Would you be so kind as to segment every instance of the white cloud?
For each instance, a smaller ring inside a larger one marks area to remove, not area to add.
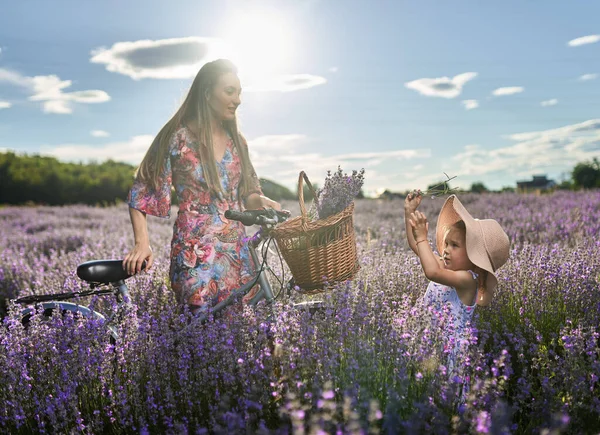
[[[368,185],[374,187],[376,181],[373,176],[377,167],[383,163],[405,161],[418,158],[431,158],[431,151],[427,149],[407,149],[376,152],[377,151],[346,153],[327,155],[320,151],[314,151],[314,139],[301,134],[290,134],[286,135],[271,135],[258,137],[249,141],[249,148],[253,164],[260,176],[272,179],[293,189],[297,186],[299,171],[305,170],[312,181],[321,184],[327,170],[334,170],[340,165],[344,171],[349,172],[354,169],[364,168],[369,170]],[[376,183],[386,186],[386,179],[383,179]],[[312,151],[303,151],[310,147]]]
[[[584,45],[589,44],[596,43],[600,41],[600,37],[599,33],[594,35],[589,35],[573,39],[568,42],[568,45],[572,47]]]
[[[294,190],[297,185],[299,172],[304,169],[312,181],[321,186],[327,170],[334,170],[340,165],[345,172],[350,172],[354,169],[366,168],[367,185],[389,185],[389,176],[376,170],[377,165],[389,161],[405,161],[417,158],[427,158],[431,156],[430,149],[416,149],[394,150],[379,152],[363,152],[328,155],[318,152],[299,152],[314,140],[302,134],[260,136],[248,142],[252,161],[259,175],[276,181]],[[150,135],[141,135],[124,142],[109,142],[102,145],[80,144],[62,144],[55,146],[44,145],[39,151],[43,154],[53,156],[64,161],[86,162],[94,160],[99,162],[109,159],[126,162],[137,165],[141,162],[154,137]]]
[[[271,77],[266,77],[262,79],[252,81],[246,85],[243,86],[245,92],[271,92],[275,91],[282,92],[288,92],[311,88],[320,85],[324,84],[328,81],[324,77],[307,74],[293,74]]]
[[[72,113],[72,102],[89,104],[106,102],[110,100],[110,96],[105,92],[100,90],[92,90],[69,92],[66,93],[62,90],[71,86],[72,82],[69,80],[62,81],[58,76],[52,75],[48,76],[36,76],[31,78],[35,94],[28,99],[32,101],[43,101],[43,108],[44,112],[48,113],[67,114]]]
[[[525,87],[521,87],[515,86],[513,87],[503,87],[495,89],[492,93],[495,96],[499,96],[512,95],[523,92]]]
[[[461,94],[463,86],[469,81],[473,79],[477,76],[477,72],[466,72],[455,76],[452,78],[447,77],[433,78],[423,78],[404,83],[406,87],[416,91],[423,95],[428,96],[447,98],[454,98]]]
[[[516,141],[530,141],[539,139],[558,138],[562,140],[569,137],[589,134],[589,132],[600,132],[600,119],[593,119],[581,123],[568,125],[566,126],[554,129],[530,132],[520,133],[505,136],[505,138]]]
[[[24,87],[31,87],[31,80],[29,77],[25,77],[18,73],[4,68],[0,68],[0,82],[4,81],[12,84]]]
[[[96,137],[108,137],[111,135],[107,132],[102,130],[94,130],[90,132],[91,136]]]
[[[61,100],[52,100],[43,102],[43,109],[42,109],[44,113],[65,114],[72,114],[72,109],[67,101]]]
[[[301,154],[293,154],[276,156],[271,160],[265,160],[253,155],[251,160],[256,163],[260,161],[260,169],[256,170],[263,176],[274,179],[294,190],[297,184],[299,171],[306,171],[310,179],[314,183],[321,185],[327,171],[334,171],[339,165],[346,173],[365,167],[365,189],[374,189],[381,186],[388,187],[395,176],[390,176],[388,172],[378,170],[382,164],[392,162],[400,162],[415,158],[428,158],[432,155],[429,149],[424,150],[404,150],[388,152],[359,153],[328,155],[318,152],[313,152]],[[404,173],[403,164],[397,166],[398,173]],[[374,173],[379,174],[379,178],[375,177]]]
[[[539,104],[543,107],[553,106],[559,103],[557,99],[550,99],[548,100],[543,101]]]
[[[475,109],[479,107],[479,105],[478,101],[473,99],[468,99],[470,100],[464,100],[461,102],[465,108],[465,110],[470,110]]]
[[[521,177],[536,173],[542,173],[550,171],[559,172],[571,169],[576,162],[588,160],[600,153],[600,119],[595,119],[576,124],[569,125],[554,129],[513,134],[505,137],[517,143],[506,147],[488,150],[476,145],[465,147],[464,151],[455,155],[452,159],[459,164],[458,176],[476,176],[495,173],[510,174]]]
[[[77,144],[63,144],[55,146],[42,146],[40,151],[44,154],[53,156],[63,161],[86,162],[93,160],[100,162],[109,159],[126,162],[135,165],[140,164],[154,137],[150,135],[141,135],[132,137],[128,142],[112,142],[101,145]]]
[[[297,149],[302,142],[306,140],[306,136],[301,134],[290,134],[286,135],[264,135],[248,141],[250,151],[259,152],[265,152],[274,153],[282,151],[288,152]]]
[[[6,109],[11,107],[13,105],[10,102],[6,101],[0,101],[0,109]]]
[[[127,42],[117,42],[109,48],[102,47],[92,50],[90,62],[106,65],[108,71],[125,75],[137,80],[146,78],[165,79],[173,79],[194,77],[202,64],[215,59],[223,54],[224,46],[222,41],[215,38],[186,37],[157,40],[142,40]]]
[[[83,103],[88,104],[105,102],[110,100],[110,96],[106,92],[99,90],[91,90],[68,92],[62,91],[72,85],[72,80],[62,80],[55,75],[26,77],[16,72],[4,69],[0,69],[0,81],[3,81],[26,88],[33,94],[29,98],[30,101],[42,101],[43,112],[50,113],[68,114],[72,112],[72,103]]]
[[[594,73],[587,73],[589,74],[584,74],[579,77],[579,80],[583,81],[587,81],[596,79],[598,76],[598,74]]]
[[[406,172],[405,163],[397,164],[397,174],[390,176],[387,172],[378,170],[378,164],[393,162],[408,162],[414,159],[431,158],[431,149],[408,149],[377,152],[362,152],[327,155],[320,151],[312,152],[301,151],[314,144],[314,139],[302,134],[288,134],[286,135],[268,135],[249,140],[251,159],[259,175],[273,180],[286,186],[295,191],[298,180],[298,175],[301,170],[306,171],[311,181],[321,186],[327,170],[335,170],[339,164],[346,173],[356,169],[365,168],[365,190],[372,190],[380,186],[388,187],[393,189],[426,186],[428,182],[438,181],[442,175],[441,169],[438,175],[428,175],[432,171],[429,165],[418,164],[413,166],[414,177],[401,180],[402,185],[393,184],[393,180],[398,181]],[[127,162],[136,166],[141,162],[154,137],[150,135],[133,136],[129,141],[108,142],[100,145],[67,143],[54,146],[42,146],[40,150],[42,154],[53,156],[63,161],[88,162],[92,160],[100,162],[108,159]]]
[[[104,65],[108,71],[128,76],[135,80],[150,78],[157,79],[177,79],[194,77],[203,64],[221,57],[229,57],[231,49],[224,41],[217,38],[189,37],[155,40],[141,40],[115,43],[109,48],[102,47],[92,50],[90,62]],[[245,92],[268,92],[272,91],[287,92],[310,88],[328,82],[324,77],[307,74],[289,74],[291,75],[268,76],[244,82],[243,87]]]

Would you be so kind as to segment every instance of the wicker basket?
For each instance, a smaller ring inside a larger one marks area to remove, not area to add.
[[[294,278],[295,283],[300,289],[300,293],[311,294],[323,292],[326,283],[331,283],[352,279],[360,267],[357,260],[356,242],[353,223],[354,202],[342,211],[325,219],[314,221],[309,220],[304,202],[303,187],[304,180],[316,199],[316,193],[304,171],[299,173],[298,193],[301,216],[293,218],[276,226],[271,233],[275,240],[283,257],[288,265]]]

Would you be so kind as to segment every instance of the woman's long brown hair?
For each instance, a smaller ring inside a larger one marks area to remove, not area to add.
[[[192,133],[198,134],[199,151],[204,177],[210,192],[218,196],[222,196],[223,192],[217,169],[213,147],[210,109],[206,96],[210,94],[221,76],[227,73],[237,74],[237,67],[230,61],[223,58],[207,63],[199,70],[184,101],[172,118],[165,124],[154,139],[138,169],[138,179],[157,189],[159,180],[165,159],[168,158],[169,144],[174,134],[184,123],[193,122],[197,123],[198,130]],[[253,189],[252,182],[252,166],[250,162],[247,145],[243,137],[238,130],[237,119],[229,121],[224,121],[223,126],[232,138],[241,162],[240,198]]]

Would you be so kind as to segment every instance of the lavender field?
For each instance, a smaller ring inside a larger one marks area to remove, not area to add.
[[[448,433],[598,433],[600,423],[600,191],[562,192],[540,196],[508,194],[460,195],[461,201],[475,217],[497,218],[511,239],[511,258],[499,272],[499,285],[492,306],[477,310],[469,353],[454,372],[447,367],[444,349],[440,345],[445,313],[431,313],[416,303],[428,285],[417,259],[405,242],[402,201],[362,200],[356,203],[355,222],[361,270],[354,281],[339,285],[320,297],[328,308],[315,315],[285,308],[290,302],[311,299],[297,294],[281,296],[280,318],[271,325],[275,346],[271,346],[264,308],[189,328],[190,315],[178,312],[168,285],[168,256],[173,220],[149,219],[152,245],[158,259],[155,268],[128,281],[137,311],[128,312],[115,344],[99,321],[64,316],[43,322],[37,317],[26,331],[9,305],[0,332],[0,433],[14,433]],[[111,208],[75,207],[0,208],[0,298],[71,291],[85,287],[75,274],[78,263],[94,259],[123,257],[132,245],[133,238],[126,205]],[[425,198],[422,208],[430,220],[430,239],[443,198]],[[110,305],[87,298],[80,301],[107,311]],[[441,328],[427,328],[429,315],[439,316]],[[275,257],[269,262],[278,274],[284,273]],[[283,204],[297,214],[297,203]]]

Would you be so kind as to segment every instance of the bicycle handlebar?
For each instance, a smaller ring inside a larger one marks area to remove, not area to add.
[[[277,211],[273,209],[260,209],[258,210],[249,210],[243,211],[227,210],[224,214],[225,218],[241,222],[244,226],[275,224],[282,222],[288,219],[291,214],[287,211]]]

